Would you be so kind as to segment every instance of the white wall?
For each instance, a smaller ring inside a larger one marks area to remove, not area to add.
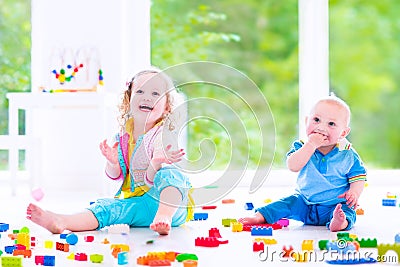
[[[50,53],[56,48],[66,48],[75,51],[83,47],[93,47],[98,51],[104,78],[104,85],[100,91],[116,95],[121,93],[127,80],[137,71],[150,64],[150,2],[146,0],[137,1],[121,0],[32,0],[32,93],[40,93],[38,87],[50,85],[49,79],[55,80],[51,73],[52,69],[59,66],[51,66]],[[40,139],[41,143],[41,152],[34,156],[39,156],[41,163],[38,170],[42,175],[36,184],[46,189],[59,188],[71,189],[75,188],[96,190],[100,188],[103,171],[104,161],[99,152],[98,143],[117,131],[117,125],[115,120],[116,110],[111,108],[106,111],[104,119],[101,110],[89,105],[76,107],[65,106],[48,109],[38,109],[33,112],[27,130]]]

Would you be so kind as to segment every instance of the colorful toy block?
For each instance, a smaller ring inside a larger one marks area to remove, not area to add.
[[[318,245],[320,250],[327,250],[327,243],[330,241],[328,240],[319,240]]]
[[[196,260],[185,260],[181,263],[183,263],[183,267],[197,267],[198,265],[198,261]]]
[[[94,240],[94,236],[92,235],[87,235],[89,236],[85,236],[84,239],[86,242],[93,242]]]
[[[197,237],[195,240],[195,246],[210,247],[218,247],[220,243],[217,238],[213,237]]]
[[[88,259],[87,254],[83,253],[76,253],[74,257],[75,260],[78,261],[87,261]]]
[[[105,257],[101,254],[91,254],[89,257],[90,261],[93,263],[102,263],[102,262],[104,258]]]
[[[45,240],[47,241],[44,241],[44,247],[48,249],[52,249],[53,247],[53,241],[49,240]]]
[[[262,242],[267,245],[270,245],[277,244],[277,240],[276,239],[264,238],[256,238],[255,237],[254,242]]]
[[[254,207],[253,203],[249,202],[244,204],[246,205],[244,206],[245,210],[253,210],[254,208]]]
[[[181,253],[176,256],[176,260],[179,262],[181,262],[187,260],[196,260],[196,261],[198,260],[198,256],[195,254],[185,253]]]
[[[65,239],[68,244],[70,245],[74,245],[78,243],[78,236],[76,235],[77,234],[71,233],[67,235]]]
[[[307,262],[308,260],[308,255],[307,251],[303,251],[301,252],[295,252],[291,253],[291,258],[296,262]]]
[[[282,257],[290,257],[293,251],[293,247],[291,244],[288,248],[285,246],[283,246],[282,251]]]
[[[390,250],[391,250],[397,253],[397,257],[399,260],[400,254],[400,244],[394,243],[396,244],[380,244],[377,246],[379,258],[384,258],[383,256]]]
[[[117,257],[118,263],[118,265],[125,265],[129,263],[128,258],[128,252],[125,251],[123,252],[118,253]]]
[[[230,227],[232,222],[237,222],[237,220],[235,219],[229,218],[226,218],[222,219],[222,225],[225,227]]]
[[[207,220],[208,218],[208,213],[194,213],[194,219],[192,219],[196,221],[199,220]]]
[[[216,206],[202,206],[202,209],[205,210],[215,209],[218,207]]]
[[[264,251],[264,243],[262,242],[253,242],[253,252]]]
[[[395,235],[395,243],[400,243],[400,233],[399,233]]]
[[[1,259],[1,266],[4,267],[22,267],[22,257],[3,256],[2,256]]]
[[[289,220],[284,218],[279,220],[278,220],[277,224],[281,225],[283,227],[287,227],[289,224]]]
[[[356,214],[359,215],[364,215],[365,213],[363,209],[362,208],[358,208],[357,210],[356,208]]]
[[[301,247],[303,251],[313,251],[314,249],[314,244],[313,242],[315,241],[311,240],[303,240]]]
[[[251,235],[254,236],[272,236],[272,227],[258,227],[256,226],[251,228]]]
[[[67,252],[69,252],[69,244],[67,243],[65,244],[60,242],[56,242],[56,250]]]
[[[218,228],[213,228],[209,229],[209,237],[221,238],[222,237]]]
[[[9,230],[9,224],[4,223],[0,223],[0,232],[5,232]]]
[[[29,248],[29,250],[23,250],[17,249],[13,251],[13,256],[23,256],[25,258],[30,258],[32,256],[32,252]]]
[[[397,204],[397,199],[382,199],[382,205],[385,206],[396,206]]]
[[[357,238],[356,240],[359,244],[361,248],[376,248],[378,244],[377,245],[377,240],[376,238],[372,239],[368,238],[369,239],[363,239],[365,238],[359,239]]]
[[[248,231],[250,232],[253,227],[266,227],[266,228],[270,227],[274,230],[282,229],[282,226],[276,223],[274,224],[257,224],[247,225],[243,225],[243,231]]]
[[[231,225],[232,232],[242,232],[243,230],[243,224],[239,222],[232,222]]]
[[[35,263],[36,265],[49,266],[55,266],[55,256],[47,256],[49,255],[43,256],[38,255],[36,256],[35,257]]]
[[[233,199],[223,199],[222,202],[224,204],[234,204],[235,202],[235,200]]]
[[[152,260],[148,262],[148,266],[171,266],[171,262],[167,260]]]
[[[361,264],[376,263],[377,261],[376,259],[372,258],[356,258],[352,259],[345,259],[329,260],[325,261],[329,264],[344,265],[357,264]]]

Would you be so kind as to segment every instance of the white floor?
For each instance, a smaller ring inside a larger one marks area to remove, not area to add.
[[[325,261],[324,255],[318,248],[318,240],[331,240],[336,239],[336,234],[330,232],[323,227],[305,226],[298,222],[291,220],[288,228],[274,231],[272,238],[276,239],[278,244],[269,246],[268,252],[262,254],[253,252],[252,247],[254,238],[247,232],[232,232],[230,228],[223,227],[221,222],[222,218],[238,218],[253,213],[244,209],[244,204],[251,201],[255,207],[264,205],[264,200],[268,198],[273,200],[291,193],[294,187],[289,186],[278,186],[276,182],[267,183],[254,194],[248,194],[248,187],[238,187],[223,198],[235,199],[235,204],[222,204],[220,199],[212,205],[218,205],[216,210],[203,210],[199,207],[195,212],[208,212],[209,218],[204,221],[192,221],[178,228],[174,228],[169,236],[159,236],[147,228],[132,228],[128,236],[109,234],[105,231],[98,231],[78,233],[80,240],[75,246],[71,246],[71,252],[91,254],[98,253],[104,255],[104,261],[100,266],[119,266],[111,254],[110,245],[105,245],[100,242],[106,237],[113,243],[127,243],[131,248],[129,255],[129,264],[124,266],[137,266],[136,261],[137,257],[146,255],[147,252],[166,251],[174,251],[182,253],[194,253],[199,257],[198,266],[292,266],[296,265],[309,266],[330,266]],[[394,244],[394,236],[400,232],[400,207],[382,207],[381,202],[388,192],[399,195],[400,189],[400,176],[392,177],[393,173],[384,173],[385,177],[376,174],[372,178],[361,199],[361,206],[366,214],[358,217],[355,227],[349,232],[361,238],[377,238],[379,244],[384,243]],[[47,240],[60,241],[59,235],[53,235],[24,218],[27,204],[32,201],[28,188],[19,188],[17,197],[10,197],[7,193],[8,188],[2,187],[0,191],[0,199],[2,206],[0,210],[0,222],[11,224],[9,229],[20,229],[24,226],[30,227],[31,235],[37,238],[37,247],[33,250],[33,255],[56,255],[56,266],[99,266],[90,262],[78,262],[67,259],[68,253],[43,248],[43,242]],[[98,197],[96,193],[80,192],[46,192],[45,197],[38,204],[46,209],[62,213],[70,213],[81,210]],[[314,240],[315,256],[307,263],[295,263],[288,259],[279,258],[279,253],[283,246],[293,246],[294,250],[301,251],[301,242],[307,239]],[[219,228],[222,239],[229,240],[229,244],[223,244],[215,248],[195,247],[194,242],[195,238],[208,236],[208,230],[215,227]],[[4,251],[4,246],[13,244],[7,236],[9,232],[1,233],[0,244],[0,250]],[[30,259],[23,259],[23,266],[34,266],[34,256]],[[89,234],[95,236],[94,242],[90,243],[84,241],[84,236]],[[376,258],[377,249],[361,249],[361,253],[372,252]],[[396,254],[392,252],[387,252],[388,261],[393,261]],[[375,265],[384,266],[397,264],[397,258],[395,262],[378,263]],[[183,266],[182,263],[174,262],[171,266]],[[208,189],[211,195],[216,189]],[[153,244],[146,244],[150,240],[154,240]]]

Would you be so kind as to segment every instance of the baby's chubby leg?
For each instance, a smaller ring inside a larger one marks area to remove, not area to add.
[[[26,218],[39,225],[43,227],[52,233],[57,234],[61,233],[65,230],[76,231],[85,231],[94,230],[98,228],[98,222],[96,218],[91,211],[88,210],[83,212],[70,215],[57,214],[50,211],[44,210],[38,206],[32,203],[27,206],[27,214]]]

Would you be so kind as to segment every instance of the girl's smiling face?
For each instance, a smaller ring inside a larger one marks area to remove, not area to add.
[[[161,75],[157,75],[157,73],[147,73],[137,77],[133,83],[132,92],[130,103],[131,107],[131,112],[132,116],[136,119],[144,119],[146,125],[153,125],[158,122],[167,111],[167,99],[166,95],[167,91],[167,85],[163,79]]]

